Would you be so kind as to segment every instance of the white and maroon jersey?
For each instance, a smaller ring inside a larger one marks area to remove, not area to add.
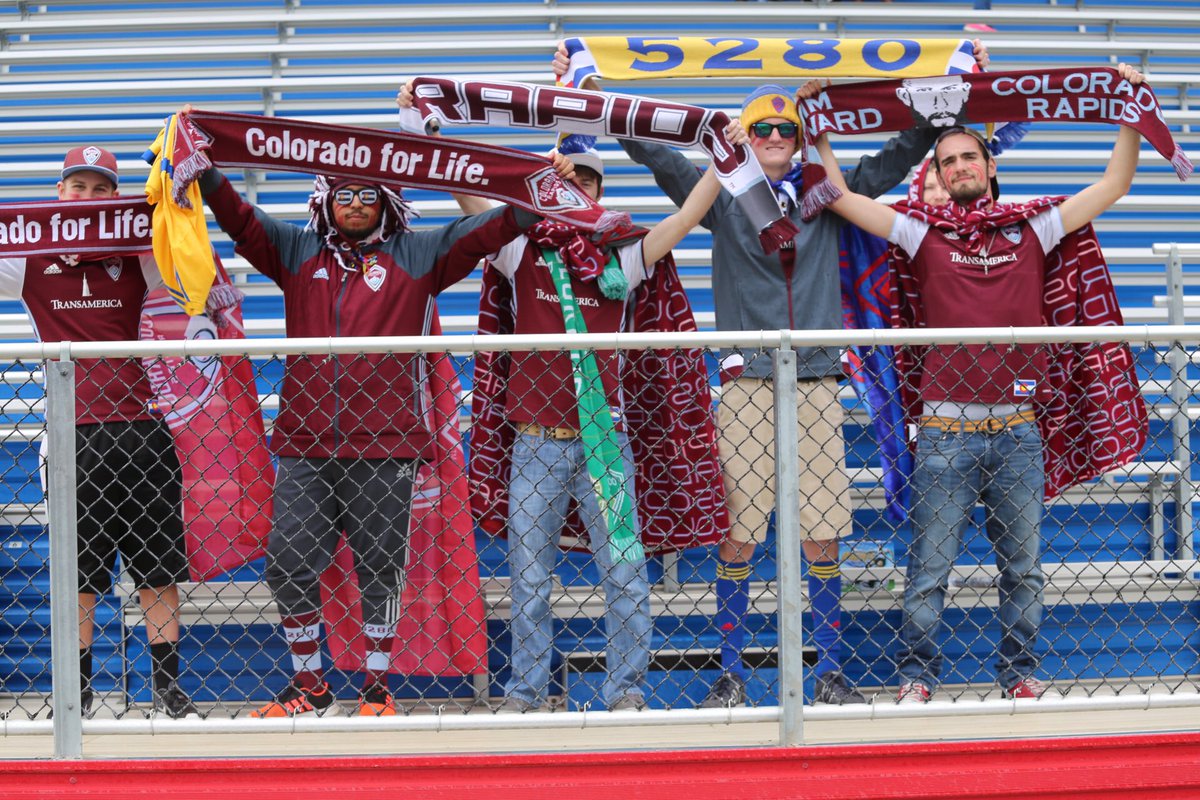
[[[888,238],[910,256],[927,328],[1043,326],[1046,256],[1065,235],[1057,206],[1019,223],[984,232],[984,246],[978,254],[971,254],[957,234],[937,229],[922,221],[899,213]],[[1031,400],[1045,376],[1047,363],[1044,347],[1034,344],[1017,345],[945,345],[926,348],[923,360],[923,377],[919,389],[922,400],[994,403],[1022,403]]]
[[[533,422],[550,427],[580,427],[569,351],[549,350],[537,352],[513,352],[507,387],[507,415],[513,422]],[[563,334],[565,327],[558,291],[539,247],[522,234],[504,247],[491,260],[492,265],[513,283],[514,334]],[[626,301],[609,299],[602,294],[596,280],[583,281],[571,275],[572,288],[588,333],[614,333],[625,328]],[[612,251],[628,282],[630,293],[649,275],[642,255],[642,243],[640,239]],[[608,405],[620,408],[618,359],[613,351],[596,351],[597,362]]]
[[[152,255],[116,256],[100,260],[80,261],[72,257],[48,256],[0,259],[0,298],[22,301],[40,341],[92,342],[138,340],[142,305],[148,290],[163,284]],[[81,359],[76,362],[76,415],[78,424],[149,419],[153,392],[139,359]]]

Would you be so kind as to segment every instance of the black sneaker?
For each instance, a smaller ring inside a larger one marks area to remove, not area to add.
[[[81,692],[80,705],[82,719],[90,719],[93,717],[93,703],[94,695],[91,689],[86,689]],[[53,704],[52,697],[47,697],[46,704],[50,709],[46,719],[53,719]],[[7,713],[4,718],[8,718]],[[18,709],[12,709],[13,712]]]
[[[840,671],[835,670],[816,677],[815,702],[838,705],[857,704],[866,704],[866,698],[856,689],[847,685]]]
[[[303,689],[291,683],[277,698],[250,714],[251,718],[284,718],[311,714],[317,716],[335,716],[341,714],[341,708],[336,702],[328,683],[323,682],[313,689]]]
[[[175,681],[170,681],[166,687],[153,689],[153,705],[156,712],[164,713],[173,719],[178,719],[194,715],[199,717],[203,716]]]
[[[740,676],[732,672],[724,672],[713,685],[704,701],[700,704],[698,708],[729,708],[745,706],[746,701],[745,682]]]

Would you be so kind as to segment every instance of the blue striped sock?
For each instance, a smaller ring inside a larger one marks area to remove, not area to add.
[[[743,562],[728,562],[718,559],[716,589],[717,599],[716,625],[722,636],[720,653],[722,669],[736,674],[745,679],[746,671],[742,661],[742,654],[745,644],[745,619],[749,603],[748,580],[750,572],[750,564]]]
[[[808,572],[809,595],[812,614],[812,640],[817,650],[818,660],[814,674],[821,675],[841,668],[840,615],[841,577],[839,563],[835,561],[810,562]]]

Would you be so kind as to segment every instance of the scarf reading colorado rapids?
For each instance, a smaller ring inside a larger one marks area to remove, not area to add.
[[[449,124],[484,124],[592,135],[606,135],[699,150],[710,156],[722,185],[735,197],[759,233],[760,242],[767,253],[775,252],[799,232],[793,223],[781,213],[776,197],[749,145],[734,146],[725,136],[724,129],[731,120],[726,114],[700,107],[633,96],[565,88],[486,80],[459,81],[421,76],[413,81],[414,100],[423,118]]]
[[[1126,125],[1138,131],[1160,154],[1170,161],[1181,181],[1191,175],[1193,164],[1174,140],[1165,122],[1158,99],[1148,84],[1132,85],[1113,68],[1064,68],[1022,72],[1007,72],[952,75],[906,80],[876,81],[833,87],[802,103],[805,118],[804,135],[810,144],[823,133],[856,134],[901,130],[916,126],[948,127],[961,124],[1009,121],[1064,122],[1101,122]]]
[[[545,158],[513,149],[445,138],[435,138],[338,125],[228,113],[197,111],[181,116],[173,160],[176,202],[181,202],[185,190],[210,166],[276,169],[431,190],[465,193],[511,204],[547,218],[556,219],[589,230],[605,230],[629,218],[601,208],[576,187],[563,181]]]

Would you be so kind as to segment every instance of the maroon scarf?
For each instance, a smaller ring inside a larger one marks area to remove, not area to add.
[[[953,75],[918,79],[873,81],[833,87],[802,103],[805,116],[804,135],[810,144],[823,133],[856,134],[903,130],[915,126],[948,127],[952,124],[1022,121],[1039,122],[1097,122],[1128,125],[1138,131],[1161,154],[1171,162],[1181,181],[1191,175],[1193,164],[1171,136],[1155,93],[1146,82],[1135,86],[1121,78],[1114,68],[1064,68],[1056,69]],[[947,115],[931,121],[930,113]]]
[[[604,240],[598,242],[587,236],[581,229],[550,220],[543,220],[532,227],[526,234],[528,238],[540,247],[555,250],[571,274],[583,280],[594,280],[602,274],[608,261]],[[627,226],[621,226],[621,237],[627,239],[631,229]]]
[[[406,187],[470,194],[509,203],[544,217],[569,223],[587,230],[605,230],[628,220],[627,215],[604,210],[573,185],[562,181],[545,158],[513,149],[457,140],[279,118],[201,111],[181,116],[175,151],[172,157],[175,199],[178,203],[189,185],[211,166],[278,169]]]
[[[151,250],[151,225],[152,209],[143,196],[83,201],[65,201],[55,200],[0,204],[0,256],[22,257],[36,255],[86,256],[85,260],[95,260],[109,256],[142,253]]]
[[[475,80],[461,81],[421,76],[413,81],[416,106],[425,120],[436,119],[449,124],[505,125],[513,127],[591,135],[607,135],[700,150],[710,156],[722,185],[735,196],[756,229],[765,252],[773,253],[799,233],[794,224],[782,214],[770,185],[748,144],[735,147],[723,133],[730,120],[726,114],[701,107],[641,97],[561,87],[540,86],[524,83]]]
[[[1050,364],[1044,391],[1036,399],[1037,419],[1042,436],[1045,471],[1045,498],[1049,500],[1072,486],[1136,459],[1146,443],[1148,422],[1130,347],[1122,343],[1054,344],[1047,345]],[[1124,324],[1114,288],[1093,228],[1089,225],[1066,235],[1047,258],[1042,314],[1044,324],[1054,326],[1115,326]],[[982,243],[982,234],[1029,218],[1060,202],[1064,198],[1042,198],[1025,204],[998,204],[986,210],[987,198],[981,198],[969,209],[953,203],[935,208],[917,200],[894,204],[897,210],[923,220],[939,230],[956,232],[976,252]],[[892,327],[924,327],[924,309],[907,254],[894,245],[890,249],[892,288]],[[917,390],[921,380],[920,348],[897,348],[897,365],[901,375],[900,389],[910,423],[920,411]]]
[[[635,464],[635,483],[641,539],[648,553],[673,551],[720,541],[729,529],[723,482],[717,455],[709,386],[701,349],[627,351],[621,377],[626,426]],[[511,360],[507,352],[479,352],[475,365],[469,469],[471,509],[481,528],[494,535],[503,535],[507,520],[511,449],[516,429],[506,418],[506,382]],[[670,254],[656,264],[654,278],[640,285],[631,298],[633,331],[696,331],[696,325]],[[484,271],[478,332],[485,335],[511,333],[514,324],[511,284],[489,265]],[[586,549],[586,531],[573,506],[564,533],[565,546]]]

